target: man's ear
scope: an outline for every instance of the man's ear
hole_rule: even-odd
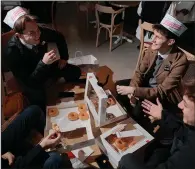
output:
[[[17,33],[15,33],[16,36],[20,38],[22,38],[21,34]]]
[[[168,42],[169,47],[170,46],[174,44],[175,42],[175,40],[173,39],[169,39]]]

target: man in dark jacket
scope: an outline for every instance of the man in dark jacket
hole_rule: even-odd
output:
[[[74,81],[78,80],[81,74],[80,68],[76,66],[68,64],[67,61],[69,57],[68,52],[67,45],[65,40],[62,34],[54,30],[44,27],[40,27],[36,22],[34,17],[28,14],[22,7],[17,7],[9,11],[4,21],[6,23],[15,30],[15,34],[8,43],[5,60],[7,61],[7,64],[13,74],[21,84],[23,86],[24,92],[27,96],[32,104],[37,104],[44,108],[45,101],[44,90],[44,86],[49,78],[55,79],[63,76],[66,82]],[[56,50],[51,50],[47,52],[47,45],[51,42],[56,43],[60,56],[58,56]]]
[[[125,156],[123,156],[119,164],[119,169],[147,169],[145,168],[152,169],[195,169],[195,157],[194,159],[195,151],[195,143],[194,145],[195,139],[195,79],[185,82],[184,89],[185,92],[183,96],[183,100],[177,106],[182,110],[183,114],[183,120],[176,117],[174,113],[171,113],[163,109],[161,104],[157,98],[157,105],[145,99],[142,103],[142,107],[144,108],[144,112],[158,119],[162,119],[161,122],[160,130],[157,132],[156,141],[149,146],[145,154],[145,159],[144,163],[137,160],[133,154],[128,154]],[[172,132],[174,136],[170,134]]]
[[[48,153],[44,150],[51,148],[55,146],[59,143],[61,136],[61,132],[53,132],[47,136],[43,139],[42,139],[40,143],[33,147],[29,144],[27,144],[26,138],[27,138],[31,130],[35,129],[40,132],[42,132],[44,128],[44,114],[38,106],[33,105],[27,108],[19,115],[17,117],[2,133],[1,138],[2,145],[1,154],[1,158],[2,168],[37,168],[35,169],[43,168],[47,169],[49,168],[56,169],[62,167],[62,157],[59,153],[55,152],[51,153]]]

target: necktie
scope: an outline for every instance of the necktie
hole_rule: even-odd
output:
[[[163,61],[163,59],[159,54],[156,61],[156,64],[154,68],[153,77],[155,77]]]
[[[32,50],[37,54],[38,52],[38,46],[33,46]]]

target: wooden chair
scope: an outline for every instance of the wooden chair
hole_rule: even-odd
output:
[[[153,32],[152,24],[153,26],[153,24],[146,22],[141,23],[141,20],[139,20],[140,28],[141,28],[140,35],[140,44],[141,42],[140,46],[140,50],[137,63],[136,68],[137,68],[139,63],[142,58],[142,56],[144,52],[151,44],[152,43],[144,42],[144,31],[148,31]]]
[[[15,33],[12,29],[11,31],[4,33],[1,35],[2,43],[1,42],[2,52],[2,59],[1,57],[2,63],[2,77],[4,89],[5,95],[9,94],[10,93],[20,91],[20,88],[17,82],[12,73],[8,68],[4,60],[4,53],[8,42]]]
[[[122,36],[123,27],[123,23],[124,23],[122,19],[117,23],[116,24],[116,19],[115,21],[117,15],[122,14],[122,13],[125,9],[126,8],[122,8],[116,11],[111,7],[104,6],[97,4],[96,3],[95,9],[96,9],[95,13],[96,15],[97,31],[96,47],[100,46],[99,45],[99,38],[100,32],[102,28],[106,29],[106,41],[107,39],[107,31],[109,32],[110,42],[110,46],[109,50],[112,51],[112,40],[113,34],[117,28],[121,27],[121,30],[120,35]],[[102,22],[101,18],[100,13],[105,14],[111,14],[110,23],[108,23]],[[122,37],[121,39],[121,45],[122,43]]]

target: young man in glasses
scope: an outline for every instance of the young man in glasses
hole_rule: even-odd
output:
[[[81,72],[80,68],[76,66],[68,64],[67,61],[69,57],[67,45],[65,40],[62,34],[54,30],[44,27],[39,26],[36,21],[34,17],[28,14],[26,10],[20,7],[16,7],[9,11],[5,17],[4,22],[14,29],[15,34],[8,43],[5,58],[8,66],[23,88],[24,92],[27,96],[31,103],[39,105],[44,108],[45,100],[44,85],[48,79],[55,79],[63,76],[66,82],[75,82],[80,78]],[[56,43],[60,56],[58,56],[56,50],[54,49],[47,51],[47,45],[51,42]]]

